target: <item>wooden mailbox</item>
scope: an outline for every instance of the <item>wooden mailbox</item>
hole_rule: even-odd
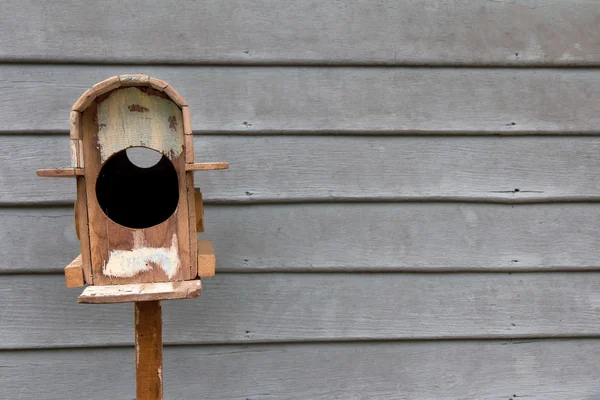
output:
[[[138,399],[162,399],[162,353],[157,349],[162,349],[160,300],[192,298],[201,295],[201,278],[214,276],[215,260],[211,241],[198,241],[196,232],[203,231],[202,195],[194,186],[193,171],[227,169],[227,162],[195,163],[190,114],[187,102],[166,82],[140,74],[115,76],[97,84],[83,94],[74,104],[70,116],[71,167],[65,168],[37,170],[39,176],[76,178],[75,229],[81,245],[81,253],[65,270],[67,287],[88,286],[77,300],[82,303],[103,303],[136,302],[136,362]]]

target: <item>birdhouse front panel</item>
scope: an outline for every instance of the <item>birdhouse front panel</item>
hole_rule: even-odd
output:
[[[79,166],[84,168],[92,278],[95,285],[176,281],[192,279],[192,259],[190,255],[190,229],[189,190],[186,179],[185,142],[182,109],[163,92],[149,87],[132,86],[119,88],[97,97],[81,114],[81,148]]]

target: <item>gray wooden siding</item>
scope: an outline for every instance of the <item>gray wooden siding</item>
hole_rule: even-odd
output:
[[[205,237],[213,240],[217,258],[217,277],[205,280],[201,299],[164,302],[165,390],[166,399],[485,399],[595,399],[599,397],[600,318],[600,259],[597,253],[600,228],[600,41],[596,34],[600,5],[593,0],[439,1],[161,1],[150,7],[138,0],[63,4],[8,0],[0,5],[0,288],[0,399],[133,399],[132,305],[89,306],[75,304],[80,289],[65,289],[61,269],[79,252],[71,215],[76,186],[71,180],[37,178],[35,168],[68,166],[68,117],[71,104],[86,88],[111,75],[141,71],[169,82],[190,102],[198,161],[230,161],[230,171],[196,173],[196,182],[207,198]]]
[[[150,5],[141,0],[122,1],[82,2],[52,5],[34,0],[3,0],[0,24],[9,35],[0,36],[0,59],[7,61],[117,63],[121,62],[204,64],[307,64],[476,65],[594,65],[600,61],[600,50],[595,32],[600,14],[595,0],[522,0],[504,1],[430,0],[321,1],[317,0],[229,0],[225,2],[164,0]]]

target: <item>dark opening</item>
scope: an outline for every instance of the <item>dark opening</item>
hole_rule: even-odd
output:
[[[96,194],[100,207],[109,219],[125,227],[139,229],[157,225],[166,220],[175,212],[179,199],[179,189],[177,173],[170,160],[157,151],[142,147],[134,147],[119,152],[110,157],[101,168],[96,185]]]

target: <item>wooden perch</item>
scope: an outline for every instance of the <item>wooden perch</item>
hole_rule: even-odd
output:
[[[185,165],[186,171],[193,171],[214,170],[223,170],[228,169],[228,162],[205,162],[203,163],[191,163]]]
[[[164,282],[152,283],[131,284],[98,286],[88,286],[78,298],[78,303],[90,303],[95,304],[116,303],[146,301],[195,298],[201,295],[201,280],[192,280],[190,281]]]
[[[38,169],[36,172],[37,175],[41,177],[69,177],[84,176],[84,168],[55,168],[53,169]]]

